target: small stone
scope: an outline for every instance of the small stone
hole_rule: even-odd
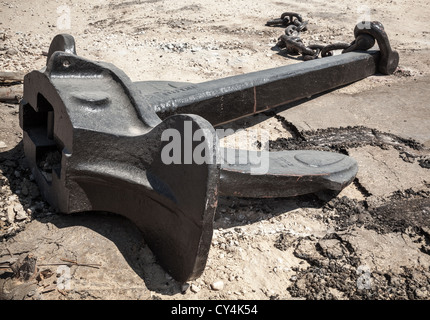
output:
[[[331,259],[338,259],[345,255],[345,251],[340,241],[336,239],[323,239],[318,242],[317,246],[318,246],[323,255]]]
[[[7,209],[7,220],[11,225],[14,222],[16,213],[15,212],[12,206],[9,206]]]
[[[0,148],[6,148],[7,146],[5,142],[4,141],[0,141]]]
[[[16,214],[15,219],[19,221],[21,221],[27,219],[27,215],[25,211],[22,209],[23,210],[19,210]]]
[[[422,299],[426,299],[428,297],[427,292],[425,289],[426,288],[419,288],[415,290],[415,294],[417,298]]]
[[[8,197],[8,201],[9,203],[13,202],[18,201],[18,196],[16,195],[12,195]]]
[[[298,289],[303,291],[307,289],[306,279],[302,278],[296,282],[296,286]]]
[[[223,289],[224,287],[224,282],[220,280],[214,282],[210,285],[211,287],[211,289],[215,291],[219,291]]]
[[[18,54],[18,51],[16,49],[12,48],[11,48],[6,51],[6,55],[11,56]]]
[[[197,285],[193,284],[190,286],[190,290],[195,293],[197,293],[201,290],[200,289]]]
[[[17,213],[22,210],[23,210],[23,206],[19,203],[16,203],[13,208],[16,213]]]
[[[28,292],[27,295],[29,297],[31,297],[35,295],[36,294],[36,290],[32,290]]]

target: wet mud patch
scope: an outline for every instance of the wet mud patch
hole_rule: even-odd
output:
[[[421,190],[416,192],[411,189],[403,191],[398,191],[394,193],[386,199],[374,200],[370,198],[366,200],[359,201],[344,196],[340,198],[335,198],[325,204],[322,211],[328,216],[324,217],[326,223],[333,224],[336,230],[343,230],[351,226],[363,227],[370,230],[374,230],[380,233],[399,232],[405,232],[410,228],[415,229],[430,228],[430,190]]]
[[[378,130],[362,126],[355,126],[353,127],[329,128],[299,132],[295,127],[290,129],[296,134],[291,138],[280,138],[269,141],[269,147],[271,151],[308,149],[314,150],[335,151],[347,153],[346,149],[368,146],[375,146],[384,149],[393,147],[401,152],[405,152],[405,148],[409,148],[416,151],[420,151],[424,150],[424,146],[420,143],[412,139],[403,138],[390,133],[382,132]],[[291,127],[292,123],[286,123],[287,127]],[[412,157],[418,158],[419,156],[408,154]]]

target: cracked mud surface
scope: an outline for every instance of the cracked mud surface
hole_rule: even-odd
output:
[[[425,254],[429,254],[429,210],[430,200],[428,192],[419,196],[412,192],[400,197],[395,196],[386,203],[373,207],[364,201],[357,202],[345,197],[331,201],[323,207],[323,211],[329,212],[334,209],[335,215],[333,219],[335,231],[325,236],[321,239],[310,238],[303,238],[290,245],[295,245],[294,254],[306,260],[311,266],[304,271],[298,272],[294,279],[294,284],[287,289],[293,297],[305,297],[309,299],[333,299],[340,295],[349,299],[428,299],[428,279],[430,274],[427,266],[412,267],[409,265],[401,266],[401,270],[395,271],[390,269],[371,272],[371,268],[364,264],[356,247],[357,243],[351,243],[349,239],[358,235],[370,236],[374,235],[399,234],[411,241],[418,250]],[[354,229],[360,227],[360,231]]]
[[[428,110],[430,58],[426,17],[421,12],[429,6],[424,0],[371,4],[371,19],[381,21],[386,28],[391,44],[401,54],[400,66],[392,76],[377,75],[287,107],[281,107],[229,124],[234,130],[245,129],[235,134],[242,146],[256,149],[267,147],[271,150],[310,149],[344,153],[358,160],[359,171],[354,181],[339,194],[328,192],[289,198],[262,199],[220,198],[214,222],[214,232],[206,268],[201,277],[186,284],[178,283],[160,267],[138,229],[126,219],[109,213],[85,213],[69,215],[59,214],[44,201],[24,160],[16,104],[0,103],[0,264],[0,299],[203,299],[385,299],[430,299],[430,114]],[[164,80],[199,82],[294,63],[303,63],[298,58],[288,57],[274,46],[284,29],[264,26],[267,20],[278,17],[283,11],[297,11],[309,22],[308,31],[302,35],[305,42],[350,42],[356,20],[356,9],[363,3],[356,1],[330,3],[317,0],[305,5],[292,2],[246,3],[242,1],[187,1],[175,3],[162,0],[124,2],[111,0],[92,2],[76,1],[70,7],[72,15],[71,28],[65,31],[75,36],[78,54],[89,59],[111,62],[124,71],[133,81]],[[15,0],[0,3],[0,71],[29,71],[42,68],[47,60],[41,53],[47,50],[52,37],[58,33],[58,2],[34,0],[34,7]],[[13,269],[6,267],[29,256],[37,258],[35,274],[27,280],[13,278]],[[270,131],[268,146],[255,139],[247,142],[242,139],[246,129],[260,128]],[[406,10],[410,18],[407,30],[397,20]],[[32,266],[29,262],[21,272],[30,272]]]

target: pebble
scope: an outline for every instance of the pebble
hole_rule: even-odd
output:
[[[191,52],[197,52],[202,50],[202,48],[200,47],[192,47],[191,50]]]
[[[21,221],[27,219],[27,215],[25,211],[23,209],[19,210],[16,214],[15,219],[19,221]]]
[[[415,295],[418,297],[416,298],[425,299],[429,296],[428,295],[426,290],[422,288],[419,288],[415,290]]]
[[[200,289],[197,285],[193,284],[190,286],[190,290],[195,293],[197,293],[201,290]]]
[[[17,213],[22,210],[23,210],[23,206],[19,203],[16,203],[13,208],[16,213]]]
[[[11,48],[6,51],[6,55],[11,56],[18,54],[18,51],[16,49],[12,48]]]
[[[214,282],[210,285],[211,287],[211,289],[215,291],[219,291],[223,289],[224,287],[224,282],[221,280],[219,280]]]
[[[7,220],[11,225],[14,222],[16,214],[13,207],[12,206],[8,206],[7,211]]]
[[[4,141],[0,141],[0,148],[6,148],[7,146],[5,142]]]

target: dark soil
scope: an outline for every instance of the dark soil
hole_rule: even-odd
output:
[[[297,275],[292,278],[292,285],[286,289],[294,297],[312,299],[428,299],[430,295],[430,270],[420,270],[404,267],[402,273],[388,273],[359,271],[360,259],[349,244],[332,232],[329,237],[336,239],[337,250],[327,252],[319,243],[329,239],[296,238],[288,234],[281,234],[273,245],[281,251],[293,247],[295,256],[306,260],[310,265],[306,270],[298,269]],[[396,232],[404,233],[420,246],[420,250],[426,254],[430,254],[430,192],[426,190],[409,190],[397,191],[385,199],[374,200],[364,191],[365,200],[359,201],[345,197],[336,197],[329,201],[321,204],[324,214],[321,218],[337,232],[357,228],[363,228],[376,231],[380,234]],[[370,145],[383,149],[394,148],[399,151],[399,157],[404,161],[412,163],[416,161],[422,168],[430,168],[428,157],[413,153],[415,151],[422,151],[426,148],[418,142],[362,126],[335,128],[301,132],[294,128],[289,129],[293,137],[288,139],[280,138],[269,143],[270,150],[304,149],[332,151],[348,154],[348,149]],[[360,190],[360,182],[356,179],[354,183]],[[287,121],[286,127],[292,127]],[[366,286],[366,281],[372,285]]]
[[[367,145],[380,147],[382,149],[393,147],[404,153],[404,148],[407,147],[419,151],[424,149],[423,145],[414,140],[402,138],[390,133],[381,132],[375,129],[369,128],[362,126],[356,126],[354,127],[348,127],[320,129],[319,130],[298,132],[297,129],[292,129],[293,137],[288,139],[282,138],[269,142],[269,148],[274,151],[285,150],[293,150],[308,149],[315,150],[336,151],[346,153],[347,148],[353,148],[362,147]]]
[[[331,233],[322,240],[334,239],[338,241],[337,251],[332,248],[327,251],[321,245],[321,240],[306,238],[297,239],[287,234],[281,234],[273,245],[282,251],[292,247],[296,256],[307,261],[311,265],[305,270],[297,269],[297,275],[292,280],[293,284],[287,289],[292,296],[309,299],[372,299],[428,299],[430,294],[430,270],[424,269],[420,270],[405,267],[401,273],[382,273],[375,270],[371,273],[359,272],[360,260],[353,248],[335,233]],[[400,232],[406,234],[418,244],[423,253],[430,254],[430,198],[428,193],[417,193],[411,192],[404,194],[400,192],[394,194],[381,205],[373,207],[364,201],[356,201],[346,197],[336,198],[326,204],[322,209],[327,213],[332,211],[336,213],[325,219],[336,231],[359,227],[374,230],[380,233]],[[360,281],[372,285],[359,287]],[[303,247],[304,242],[308,242],[307,247]]]

